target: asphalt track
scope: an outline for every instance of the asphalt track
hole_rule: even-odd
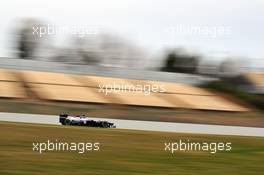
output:
[[[129,120],[112,119],[98,118],[90,118],[96,120],[106,120],[114,123],[120,129],[142,130],[147,131],[171,132],[184,133],[204,134],[223,135],[249,136],[264,137],[264,128],[249,127],[229,126],[215,125],[193,124],[182,123],[164,122],[143,121]],[[59,120],[58,122],[59,117],[54,115],[44,115],[32,114],[4,113],[0,113],[0,121],[19,122],[28,123],[43,124],[60,125]]]

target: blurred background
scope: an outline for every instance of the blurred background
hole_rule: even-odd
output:
[[[237,72],[239,67],[245,70],[263,70],[264,65],[262,48],[263,38],[262,32],[264,27],[261,21],[263,2],[257,0],[249,1],[244,1],[240,3],[225,1],[217,2],[206,0],[197,2],[192,0],[182,1],[167,0],[163,1],[159,0],[153,2],[149,0],[144,0],[139,3],[131,0],[115,0],[111,1],[101,0],[97,1],[93,0],[85,1],[80,0],[74,1],[41,1],[36,2],[32,0],[20,1],[13,0],[6,2],[1,2],[1,20],[0,57],[30,59],[75,64],[117,67],[126,67],[138,69],[149,69],[178,72],[213,74],[223,71],[227,61],[232,62],[233,73]]]
[[[176,115],[175,109],[194,110],[211,111],[227,111],[243,112],[263,110],[264,78],[264,58],[262,47],[264,40],[262,33],[264,26],[261,22],[264,2],[256,0],[246,0],[239,3],[225,0],[220,2],[205,0],[200,1],[184,0],[145,0],[138,2],[130,0],[91,0],[87,1],[77,0],[61,1],[41,0],[37,1],[29,0],[21,1],[12,0],[5,2],[0,2],[0,19],[1,23],[0,34],[1,98],[3,105],[1,111],[13,111],[7,103],[14,100],[20,103],[43,103],[55,105],[57,110],[46,109],[36,110],[41,113],[58,113],[64,111],[78,111],[81,105],[100,104],[111,104],[124,106],[157,107],[174,111],[169,115]],[[148,97],[143,94],[115,94],[105,97],[98,93],[98,86],[111,82],[119,82],[123,84],[165,84],[166,93],[154,93]],[[68,102],[77,104],[76,110],[68,107],[61,109],[57,105],[63,102],[62,107]],[[37,112],[32,109],[22,108],[17,112]],[[94,107],[88,108],[97,111]]]

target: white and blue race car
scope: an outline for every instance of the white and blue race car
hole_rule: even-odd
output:
[[[84,115],[80,116],[76,116],[65,114],[61,114],[59,117],[59,122],[63,125],[68,125],[85,126],[92,127],[109,128],[116,128],[116,126],[112,123],[105,121],[98,121],[92,120],[85,116]]]

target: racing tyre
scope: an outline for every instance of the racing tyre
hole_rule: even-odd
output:
[[[65,120],[65,125],[70,125],[71,123],[72,122],[68,119]]]

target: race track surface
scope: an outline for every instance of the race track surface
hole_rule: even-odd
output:
[[[264,137],[264,128],[249,127],[229,126],[215,125],[195,124],[164,122],[142,121],[130,120],[110,119],[100,118],[89,118],[95,120],[105,120],[110,122],[115,123],[118,129],[127,129],[138,130],[151,131],[168,132],[187,133],[202,134],[225,135],[248,136],[253,136]],[[11,113],[0,113],[0,121],[19,122],[27,123],[44,124],[60,125],[59,120],[59,116],[51,115],[26,114]]]

